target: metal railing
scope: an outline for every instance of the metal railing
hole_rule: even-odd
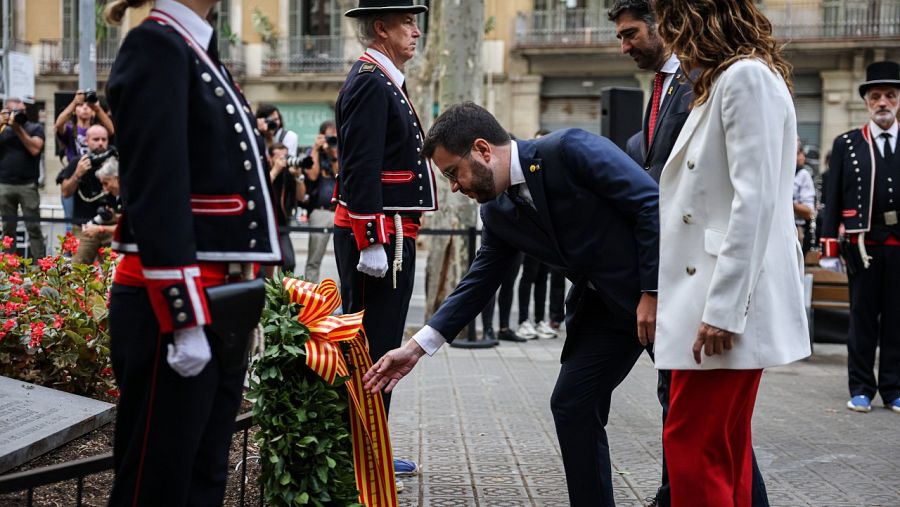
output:
[[[229,71],[234,76],[243,76],[246,72],[246,63],[245,50],[247,45],[244,42],[232,43],[220,39],[218,48],[219,56],[221,62]]]
[[[66,38],[64,39],[43,39],[39,41],[41,50],[40,55],[39,73],[45,75],[66,75],[79,74],[79,39]],[[119,39],[106,39],[96,44],[96,61],[98,73],[108,73],[111,69],[116,57],[120,43]]]
[[[776,36],[782,40],[847,39],[882,37],[900,37],[900,0],[776,0],[759,2],[764,13],[771,20]],[[557,8],[526,13],[518,13],[515,26],[515,46],[522,47],[589,46],[617,43],[614,26],[607,18],[606,9],[569,9],[561,5]]]
[[[25,491],[25,504],[30,507],[34,504],[34,495],[37,488],[71,481],[75,481],[76,490],[75,505],[79,507],[83,505],[84,480],[89,476],[114,469],[113,453],[106,453],[95,456],[17,473],[0,476],[0,495]],[[251,412],[240,414],[236,419],[235,435],[241,434],[240,482],[238,488],[239,506],[248,505],[248,495],[247,486],[248,482],[247,467],[249,439],[249,431],[254,425]],[[262,506],[264,494],[260,483],[258,505]]]
[[[300,35],[281,38],[278,42],[275,51],[270,51],[264,58],[263,73],[267,75],[290,73],[325,72],[344,72],[352,64],[353,60],[345,58],[343,54],[344,44],[343,37],[339,35],[315,36]]]

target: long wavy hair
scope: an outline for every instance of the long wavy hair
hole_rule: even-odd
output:
[[[145,4],[150,3],[151,0],[110,0],[106,5],[104,12],[104,17],[109,24],[116,25],[120,24],[128,8],[133,8],[140,7]]]
[[[686,71],[700,70],[693,83],[693,107],[705,103],[716,78],[732,64],[741,59],[758,58],[783,77],[789,89],[793,91],[791,80],[792,66],[781,56],[781,49],[772,34],[772,24],[758,8],[754,0],[655,0],[655,8],[658,33],[680,60]]]

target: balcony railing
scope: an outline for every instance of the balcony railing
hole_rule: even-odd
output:
[[[595,45],[616,42],[615,25],[607,19],[606,11],[591,9],[569,9],[562,7],[557,9],[537,11],[530,13],[519,13],[516,22],[516,44],[520,46],[548,46]]]
[[[268,75],[286,73],[329,72],[345,72],[354,60],[344,58],[343,53],[344,42],[342,36],[338,35],[320,36],[306,36],[302,35],[283,38],[278,41],[277,51],[264,57],[263,73]]]
[[[763,11],[773,24],[775,35],[782,40],[849,39],[887,37],[900,37],[900,0],[769,0],[760,2]],[[553,9],[518,14],[515,29],[515,45],[521,47],[591,46],[617,43],[614,26],[607,18],[606,10],[586,9],[568,9],[563,6]]]
[[[78,73],[79,55],[79,41],[75,39],[44,39],[40,41],[41,50],[39,70],[40,74],[49,75],[66,75]],[[98,73],[108,73],[111,69],[119,47],[119,39],[107,39],[96,44],[96,64]]]
[[[224,40],[220,40],[218,49],[220,61],[229,71],[234,76],[242,76],[246,74],[246,60],[245,55],[246,43],[242,42],[234,43],[230,43]]]

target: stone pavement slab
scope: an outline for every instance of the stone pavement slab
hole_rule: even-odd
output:
[[[424,469],[417,477],[405,479],[405,491],[400,494],[401,506],[568,506],[561,458],[548,403],[559,368],[558,360],[564,339],[504,343],[490,350],[468,350],[446,347],[433,357],[422,359],[414,372],[398,386],[393,398],[390,422],[395,455],[416,459]],[[813,359],[764,372],[753,423],[755,448],[773,507],[814,506],[900,506],[900,416],[877,406],[870,415],[847,411],[846,352],[843,346],[817,345]],[[645,498],[653,495],[659,481],[661,444],[660,408],[655,394],[656,372],[645,354],[614,395],[608,430],[614,468],[614,485],[618,506],[642,506]]]

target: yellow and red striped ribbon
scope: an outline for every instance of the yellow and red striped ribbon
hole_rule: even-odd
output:
[[[369,394],[364,388],[362,377],[372,364],[362,323],[364,312],[337,316],[331,315],[341,304],[337,284],[329,278],[318,284],[285,277],[283,283],[290,295],[292,301],[301,305],[297,319],[310,330],[310,338],[306,343],[307,365],[327,382],[332,385],[337,377],[350,377],[346,384],[349,400],[350,418],[356,481],[360,493],[359,502],[369,507],[396,507],[398,503],[394,475],[392,453],[385,409],[381,394]],[[349,368],[339,342],[346,342],[349,346]]]

